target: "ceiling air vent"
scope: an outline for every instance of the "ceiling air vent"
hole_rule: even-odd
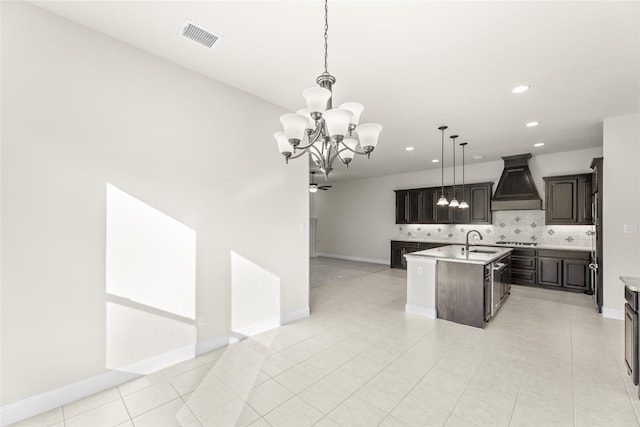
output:
[[[180,36],[184,38],[188,39],[208,48],[213,48],[216,43],[221,39],[221,36],[213,33],[199,26],[186,19],[178,34]]]

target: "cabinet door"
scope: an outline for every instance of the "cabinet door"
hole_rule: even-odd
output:
[[[476,186],[472,185],[468,186],[469,192],[469,197],[467,201],[470,205],[469,212],[469,223],[475,224],[476,223],[485,223],[490,224],[492,220],[490,208],[490,202],[492,186],[490,183]]]
[[[396,224],[404,224],[408,223],[409,199],[409,194],[408,190],[396,190]]]
[[[562,259],[555,258],[538,257],[538,283],[542,285],[562,287]]]
[[[592,224],[593,217],[592,216],[592,181],[590,177],[586,178],[578,179],[578,217],[577,219],[579,224]]]
[[[451,213],[452,207],[451,209],[448,205],[444,206],[436,206],[436,222],[444,224],[450,223],[452,218]],[[450,202],[451,198],[451,187],[444,187],[444,195]],[[437,191],[436,203],[440,197],[442,193],[441,189]]]
[[[408,190],[408,209],[407,216],[408,222],[413,224],[420,223],[422,218],[422,204],[423,194],[422,190],[417,189],[413,190]]]
[[[435,223],[437,219],[436,206],[437,201],[439,197],[439,189],[432,188],[422,189],[422,192],[421,223]]]
[[[536,285],[536,270],[524,270],[513,268],[511,270],[511,281],[513,284],[524,285]]]
[[[575,224],[578,220],[577,206],[578,184],[578,179],[554,179],[546,181],[546,195],[545,218],[547,224]]]
[[[454,222],[460,224],[465,224],[469,223],[470,213],[469,214],[470,209],[468,208],[463,209],[457,208],[451,208],[452,212],[452,217]],[[465,200],[470,204],[468,195],[469,193],[469,188],[465,187],[464,192],[462,188],[457,186],[455,190],[455,196],[459,203]]]
[[[588,260],[574,259],[565,259],[563,262],[563,284],[565,288],[580,290],[586,290],[590,288],[590,272],[588,266],[589,262]]]
[[[405,254],[413,252],[420,250],[419,242],[407,242],[395,241],[391,243],[391,268],[405,269],[407,268],[406,259],[404,256]]]

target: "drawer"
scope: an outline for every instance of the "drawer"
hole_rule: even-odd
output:
[[[531,257],[511,256],[511,264],[512,268],[518,269],[531,270],[536,270],[536,261],[535,257]]]
[[[547,250],[541,249],[537,251],[539,257],[555,258],[569,258],[583,260],[588,260],[590,257],[590,251],[581,251],[559,250]]]
[[[534,249],[528,249],[514,248],[511,253],[512,256],[531,257],[535,257],[536,255],[536,250]]]
[[[536,270],[523,270],[511,268],[511,281],[513,284],[530,285],[536,285]]]

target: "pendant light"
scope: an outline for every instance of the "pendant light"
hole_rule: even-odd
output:
[[[453,135],[449,137],[452,139],[453,155],[453,183],[452,198],[449,204],[450,207],[458,207],[459,203],[455,195],[455,151],[456,145],[455,141],[458,136],[459,135]]]
[[[444,191],[444,131],[449,127],[445,126],[440,126],[438,129],[442,132],[441,155],[441,173],[442,177],[441,186],[441,196],[437,203],[438,206],[446,206],[450,203],[445,196]]]
[[[465,178],[465,146],[469,143],[465,142],[460,144],[462,147],[462,189],[463,199],[460,203],[458,207],[460,209],[465,209],[469,208],[469,204],[464,200]]]

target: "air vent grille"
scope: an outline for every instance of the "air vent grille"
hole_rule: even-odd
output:
[[[208,48],[213,48],[216,43],[221,39],[221,36],[211,32],[197,25],[190,21],[186,20],[183,25],[179,32],[179,35],[187,39],[195,42],[199,44]]]

